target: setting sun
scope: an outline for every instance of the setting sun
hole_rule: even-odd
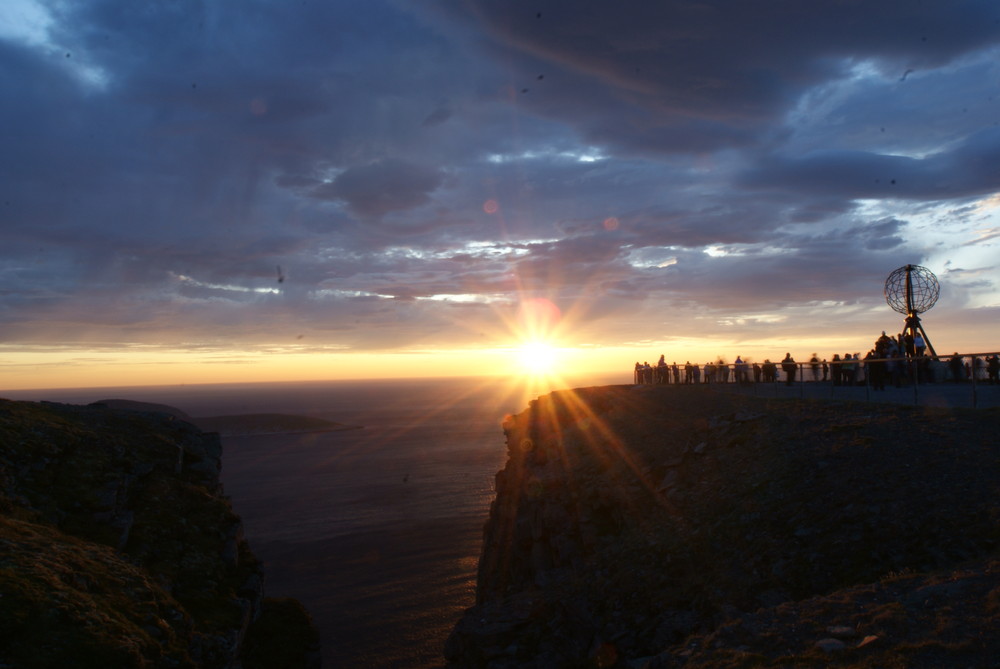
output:
[[[517,349],[517,356],[521,369],[524,373],[539,376],[551,374],[556,370],[558,354],[556,348],[544,342],[526,342]]]

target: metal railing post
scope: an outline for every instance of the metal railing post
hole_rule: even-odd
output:
[[[871,402],[871,389],[870,360],[865,366],[865,377],[866,397],[866,401]]]
[[[977,408],[977,388],[976,379],[977,373],[976,364],[977,360],[974,356],[971,361],[972,375],[972,408]]]

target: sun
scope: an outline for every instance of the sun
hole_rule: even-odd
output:
[[[547,343],[539,341],[530,341],[522,344],[516,349],[516,354],[522,373],[535,376],[544,376],[552,374],[558,365],[558,349]]]

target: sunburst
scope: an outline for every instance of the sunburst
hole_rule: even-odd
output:
[[[559,350],[545,341],[526,341],[515,350],[521,373],[531,376],[549,376],[555,373],[558,367]]]

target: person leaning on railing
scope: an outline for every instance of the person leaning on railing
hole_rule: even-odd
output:
[[[987,357],[986,362],[987,378],[990,384],[993,385],[1000,383],[1000,356],[994,353],[993,355]]]
[[[839,354],[833,354],[830,364],[830,371],[833,386],[840,386],[843,380],[841,372],[841,360]]]
[[[797,369],[797,365],[790,352],[786,352],[786,355],[781,362],[782,371],[784,372],[786,385],[790,385],[794,382]]]
[[[952,380],[957,383],[964,382],[964,365],[962,357],[957,353],[954,353],[949,362],[949,368],[951,372]]]

